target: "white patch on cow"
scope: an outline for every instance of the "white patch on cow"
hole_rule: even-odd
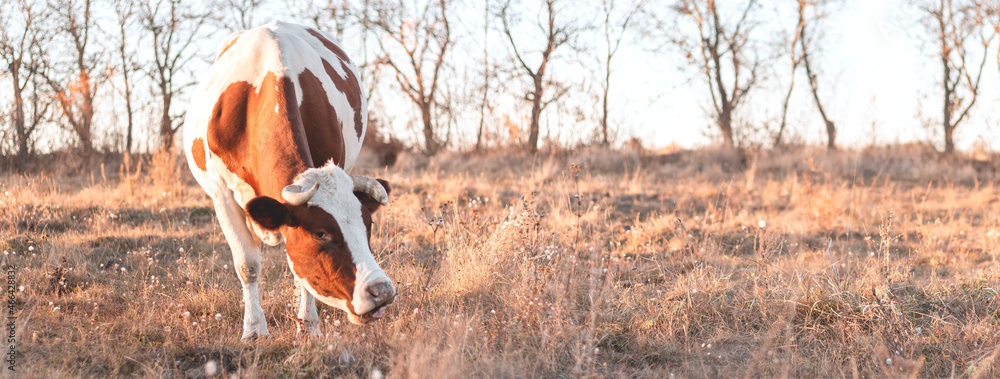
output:
[[[367,237],[367,230],[362,217],[360,200],[353,194],[354,183],[350,176],[342,169],[329,161],[324,167],[311,169],[299,175],[294,183],[306,188],[316,183],[320,184],[318,190],[308,203],[319,207],[331,215],[338,224],[356,267],[356,275],[352,304],[357,314],[366,314],[377,306],[375,302],[367,291],[369,285],[382,281],[392,283],[375,260],[371,252]],[[322,300],[322,296],[313,291],[314,296]]]
[[[274,110],[275,113],[278,114],[280,108],[278,104],[276,104]]]

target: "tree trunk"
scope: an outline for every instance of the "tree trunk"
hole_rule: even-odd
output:
[[[953,135],[954,127],[950,128],[945,127],[945,154],[950,155],[954,153],[955,147],[953,139]]]
[[[93,102],[95,94],[92,92],[90,73],[82,70],[81,74],[83,85],[83,103],[81,111],[82,120],[82,130],[80,134],[81,141],[83,145],[84,152],[87,156],[91,156],[94,151],[92,131],[92,125],[94,113]]]
[[[834,123],[827,116],[818,96],[818,87],[815,76],[812,75],[808,61],[808,59],[805,59],[805,65],[810,81],[811,90],[815,104],[824,122],[828,137],[828,142],[827,146],[829,150],[836,150],[837,148],[835,143],[836,139],[836,128]]]
[[[722,70],[721,57],[718,51],[717,43],[710,52],[712,61],[714,64],[714,83],[718,90],[719,102],[720,106],[715,109],[721,109],[718,120],[720,130],[723,134],[724,141],[724,145],[730,148],[736,148],[733,136],[732,121],[732,116],[736,94],[738,89],[739,83],[734,81],[734,86],[731,96],[725,87],[721,71]],[[733,68],[738,71],[738,66]],[[715,32],[720,33],[720,29]]]
[[[602,100],[602,112],[601,125],[602,137],[601,146],[606,147],[610,146],[608,131],[608,96],[610,84],[610,75],[611,71],[610,67],[612,54],[609,41],[605,64],[605,73]]]
[[[66,119],[79,142],[80,153],[85,157],[90,157],[94,151],[91,131],[93,116],[93,94],[89,74],[85,69],[81,69],[77,81],[71,83],[64,88],[50,80],[50,84],[57,92],[56,98]]]
[[[20,99],[20,94],[16,95],[19,99],[14,100],[18,103],[15,117],[15,125],[18,141],[18,147],[17,158],[15,164],[15,168],[19,171],[23,171],[24,168],[29,156],[29,147],[28,140],[29,136],[26,131],[23,110],[22,99]]]
[[[795,72],[794,67],[792,73],[789,86],[783,101],[782,106],[781,120],[779,125],[779,129],[775,136],[773,143],[773,147],[779,147],[782,143],[783,134],[786,128],[787,122],[787,115],[788,107],[790,103],[790,98],[794,88],[794,84]]]
[[[610,74],[610,70],[608,67],[606,74],[605,81],[605,85],[603,89],[602,106],[602,118],[601,120],[602,136],[601,146],[606,147],[610,145],[609,139],[608,126],[608,96],[610,81],[609,83]],[[610,59],[608,62],[610,63]]]
[[[28,154],[27,135],[25,125],[24,105],[22,89],[19,84],[20,80],[19,74],[20,70],[20,62],[15,61],[10,66],[12,78],[12,82],[14,91],[14,102],[15,106],[14,113],[14,121],[15,131],[17,135],[18,143],[18,147],[17,158],[15,162],[15,168],[19,171],[23,171]]]
[[[133,134],[133,128],[134,124],[133,119],[134,112],[132,107],[131,98],[131,86],[129,74],[129,68],[125,46],[125,32],[124,21],[121,25],[120,31],[122,36],[120,47],[120,56],[121,60],[124,85],[124,93],[126,109],[127,124],[125,150],[126,154],[131,154],[132,150]]]
[[[486,83],[484,84],[484,88],[482,100],[480,106],[480,118],[476,141],[475,150],[480,152],[482,148],[482,139],[484,130],[485,116],[485,109],[487,100],[488,90],[488,72],[486,72],[484,76]]]
[[[161,150],[166,151],[172,148],[174,131],[170,115],[171,96],[167,93],[165,88],[161,88],[163,94],[164,94],[162,111],[160,125]]]
[[[527,143],[530,152],[535,154],[538,150],[539,128],[539,122],[542,105],[542,97],[544,89],[542,85],[542,72],[538,72],[534,79],[534,89],[532,101],[532,106],[529,130],[529,137]]]
[[[481,151],[482,147],[482,140],[484,129],[486,103],[488,99],[489,85],[489,72],[488,49],[487,50],[488,42],[489,20],[490,16],[489,1],[487,0],[484,7],[484,29],[483,40],[484,46],[483,53],[484,83],[483,94],[480,106],[480,118],[475,147],[475,151]]]
[[[948,60],[946,56],[942,56],[943,70],[944,95],[943,114],[943,118],[942,125],[944,130],[945,144],[945,154],[952,154],[954,151],[953,135],[954,127],[951,120],[952,116],[953,91],[949,84],[950,82],[951,72]]]
[[[947,35],[947,25],[945,21],[945,2],[942,0],[938,9],[939,13],[936,16],[939,28],[938,35],[941,45],[940,56],[942,64],[943,74],[943,116],[942,125],[944,130],[945,144],[945,154],[951,155],[954,151],[953,134],[955,125],[952,125],[952,118],[954,99],[954,87],[950,86],[951,80],[951,68],[949,62],[949,56],[951,49]]]
[[[132,153],[133,137],[133,125],[134,127],[133,116],[134,112],[132,108],[131,99],[131,90],[127,72],[125,72],[125,90],[127,118],[126,145],[126,153],[130,154]]]
[[[94,151],[90,129],[90,123],[86,121],[85,117],[83,115],[84,119],[79,121],[77,128],[75,128],[76,133],[80,142],[80,146],[82,154],[86,157],[90,157]]]
[[[435,155],[438,151],[440,147],[434,133],[431,115],[431,103],[425,102],[420,104],[422,121],[423,123],[423,132],[425,140],[425,149],[427,154],[431,156]]]
[[[813,96],[814,102],[825,124],[828,137],[828,150],[836,150],[835,139],[836,141],[836,130],[835,125],[828,117],[823,107],[818,94],[818,81],[815,75],[811,69],[808,46],[806,43],[806,39],[804,36],[800,41],[802,49],[802,60],[810,86],[811,91]],[[802,28],[804,35],[805,31],[804,24]]]
[[[732,111],[730,103],[723,103],[723,110],[719,120],[719,125],[720,129],[723,134],[724,142],[725,146],[732,148],[736,146],[733,138],[732,119],[731,120]]]

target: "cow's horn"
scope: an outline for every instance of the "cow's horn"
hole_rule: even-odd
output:
[[[282,196],[285,201],[292,205],[299,205],[304,204],[310,200],[317,191],[319,187],[319,183],[315,183],[311,188],[304,190],[300,184],[292,184],[285,187],[282,191]]]
[[[388,202],[388,196],[383,186],[376,179],[362,175],[351,175],[354,185],[354,191],[368,194],[377,201],[383,205]]]

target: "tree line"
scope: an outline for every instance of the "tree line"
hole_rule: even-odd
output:
[[[765,130],[769,145],[782,145],[787,134],[789,102],[803,79],[816,116],[824,124],[829,149],[837,148],[838,123],[827,110],[831,95],[824,79],[824,34],[829,16],[844,7],[837,0],[798,0],[777,5],[751,0],[541,0],[535,1],[493,0],[328,0],[279,2],[275,0],[218,0],[208,3],[186,0],[9,0],[0,5],[0,85],[6,88],[0,93],[0,154],[21,165],[41,149],[70,148],[86,157],[100,150],[128,153],[136,152],[138,134],[157,141],[146,148],[170,151],[182,121],[185,104],[201,70],[214,58],[206,44],[233,31],[251,28],[276,17],[311,25],[346,39],[367,90],[373,126],[387,123],[390,116],[378,108],[407,103],[412,110],[413,147],[431,155],[450,148],[483,149],[497,129],[508,128],[507,143],[535,152],[543,143],[544,128],[555,128],[544,116],[556,112],[556,119],[568,119],[577,134],[585,124],[590,143],[607,146],[618,142],[611,115],[618,55],[622,46],[637,46],[660,55],[679,56],[692,85],[705,92],[705,110],[725,146],[741,145],[747,123],[739,121],[766,86],[781,83],[782,99],[776,125]],[[954,153],[954,132],[969,118],[980,95],[985,70],[1000,70],[1000,0],[908,0],[904,5],[914,12],[925,55],[938,63],[938,88],[927,90],[941,99],[939,119],[945,153]],[[459,123],[475,131],[462,141],[453,136]],[[498,112],[504,106],[525,110],[523,119]],[[94,133],[99,122],[115,125],[101,137]],[[56,131],[67,137],[63,140],[43,139]],[[559,75],[570,70],[583,75]]]

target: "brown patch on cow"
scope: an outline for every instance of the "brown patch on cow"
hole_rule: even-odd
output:
[[[196,166],[202,171],[206,171],[206,154],[204,146],[204,141],[200,138],[194,138],[191,148],[192,157],[194,160]]]
[[[346,74],[347,78],[342,78],[326,60],[322,60],[326,72],[336,86],[337,90],[345,94],[354,114],[353,118],[357,135],[360,139],[364,131],[363,129],[362,118],[364,115],[361,105],[362,101],[362,95],[359,82],[353,71],[342,60],[341,66]]]
[[[259,187],[256,178],[244,164],[245,160],[241,159],[244,155],[251,151],[247,129],[249,104],[254,93],[254,89],[250,83],[243,81],[231,83],[220,96],[214,107],[207,131],[207,139],[210,150],[220,158],[230,171],[236,174],[259,193]]]
[[[347,55],[341,48],[331,41],[323,36],[323,35],[316,30],[311,28],[307,28],[308,33],[320,40],[323,45],[329,50],[339,57],[341,61],[350,63],[350,61]]]
[[[231,83],[217,100],[208,126],[207,139],[209,150],[220,158],[228,169],[253,188],[257,194],[280,198],[281,189],[293,181],[295,176],[313,165],[299,113],[293,83],[287,76],[280,79],[272,72],[268,72],[258,90],[249,83],[243,81]]]
[[[238,36],[228,41],[226,41],[226,44],[219,52],[216,59],[217,60],[231,47],[236,43],[239,38],[239,36]]]
[[[345,147],[343,139],[342,124],[335,110],[331,104],[319,78],[306,68],[299,76],[298,80],[302,93],[303,99],[299,109],[306,137],[309,142],[309,150],[314,162],[321,165],[332,159],[338,165],[342,167],[345,160]]]
[[[301,278],[306,279],[319,295],[346,300],[348,308],[354,313],[351,303],[356,279],[356,268],[339,225],[330,214],[315,206],[300,205],[290,207],[292,224],[281,230],[286,239],[286,249],[296,275]],[[328,236],[323,240],[315,238],[315,233],[322,231]]]

